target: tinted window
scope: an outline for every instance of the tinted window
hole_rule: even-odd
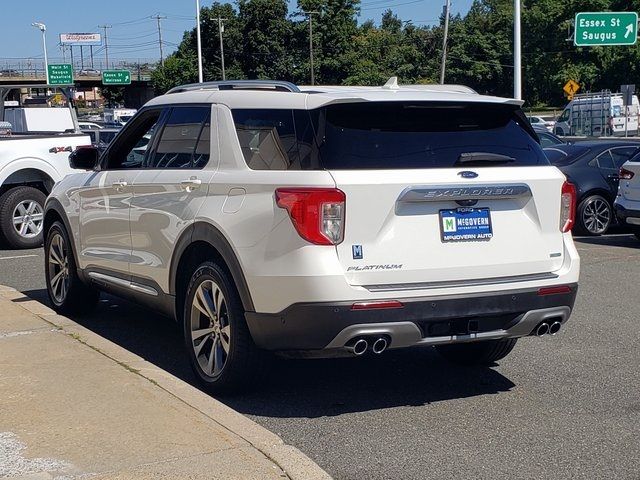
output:
[[[537,142],[524,128],[530,128],[520,110],[512,105],[448,103],[366,102],[333,105],[310,111],[235,109],[233,115],[241,148],[248,166],[253,169],[365,169],[450,168],[457,164],[461,154],[477,152],[501,155],[508,158],[500,162],[477,162],[478,165],[502,166],[548,165],[548,161]]]
[[[256,170],[277,170],[300,169],[300,165],[293,110],[259,109],[234,109],[233,116],[236,130],[244,158],[249,168]]]
[[[523,127],[530,128],[522,112],[516,107],[508,105],[473,103],[447,103],[369,102],[331,105],[320,110],[311,112],[322,166],[328,169],[362,169],[449,168],[462,165],[459,160],[463,153],[484,153],[496,156],[503,156],[505,160],[494,162],[477,161],[474,165],[512,166],[549,165],[548,161],[538,143]]]
[[[611,153],[615,167],[615,168],[619,168],[636,152],[637,148],[635,147],[622,147],[618,148],[611,149]]]
[[[167,169],[192,168],[192,160],[205,123],[208,125],[210,114],[210,107],[174,107],[171,111],[164,126],[159,140],[152,157],[148,159],[147,167]],[[207,149],[207,158],[200,156],[198,160],[200,166],[204,166],[208,160],[208,147]]]
[[[143,112],[127,125],[121,135],[118,142],[114,142],[106,155],[107,169],[129,169],[142,168],[147,150],[147,145],[152,137],[154,131],[161,114],[161,110],[151,110]]]
[[[597,161],[598,167],[602,169],[606,169],[610,170],[615,169],[615,166],[610,151],[606,151],[597,157]]]
[[[538,135],[540,139],[540,143],[542,148],[544,148],[555,145],[564,143],[562,141],[553,135],[548,133],[538,132]]]

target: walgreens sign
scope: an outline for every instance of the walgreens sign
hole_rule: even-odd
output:
[[[60,43],[64,45],[102,45],[102,39],[100,33],[64,33],[60,35]]]

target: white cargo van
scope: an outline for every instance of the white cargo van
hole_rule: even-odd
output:
[[[584,136],[615,136],[636,135],[638,131],[639,100],[637,96],[632,96],[632,104],[625,107],[622,94],[604,91],[597,93],[588,93],[576,95],[565,108],[555,124],[554,133],[561,136],[569,135]]]

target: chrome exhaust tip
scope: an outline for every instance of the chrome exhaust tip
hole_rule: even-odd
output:
[[[557,321],[554,321],[550,326],[548,332],[551,335],[556,335],[560,330],[562,326],[561,322]]]
[[[549,324],[545,322],[542,322],[536,329],[535,334],[540,337],[548,333],[549,331]]]
[[[386,349],[388,345],[388,342],[386,338],[382,337],[381,337],[376,340],[375,341],[372,346],[372,350],[374,354],[379,354],[383,353]]]
[[[345,348],[353,354],[357,356],[363,355],[368,349],[368,344],[367,340],[361,338],[356,340],[350,345],[346,345]]]

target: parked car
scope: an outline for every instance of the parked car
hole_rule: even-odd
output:
[[[83,68],[83,69],[79,71],[78,75],[81,76],[101,76],[101,71],[93,68]]]
[[[78,124],[81,130],[98,130],[104,128],[103,126],[93,122],[85,121],[78,121]]]
[[[529,116],[527,117],[533,127],[534,126],[543,127],[546,131],[551,132],[553,131],[553,126],[554,128],[555,123],[554,121],[546,120],[541,117],[537,116]]]
[[[87,172],[67,177],[55,187],[46,204],[46,284],[51,303],[59,313],[95,307],[99,290],[106,290],[160,310],[180,322],[192,368],[206,389],[221,392],[254,385],[261,375],[265,350],[308,357],[357,356],[413,346],[433,346],[450,361],[486,365],[506,357],[521,337],[555,334],[570,317],[577,290],[580,260],[570,232],[574,219],[575,189],[544,155],[516,100],[483,96],[464,86],[405,88],[392,79],[384,87],[298,87],[287,82],[235,81],[186,85],[150,101],[130,120],[100,158],[95,148],[78,149],[71,157],[70,164]]]
[[[44,205],[46,197],[55,183],[74,171],[69,166],[68,157],[79,145],[88,145],[89,139],[86,135],[77,133],[77,125],[74,121],[75,117],[69,108],[49,108],[45,105],[41,108],[34,107],[26,108],[21,107],[0,109],[0,123],[4,125],[3,131],[11,131],[11,135],[0,137],[0,243],[10,248],[18,249],[40,247],[43,241]],[[7,94],[8,90],[17,89],[21,86],[0,86],[0,98]]]
[[[553,165],[557,166],[577,188],[578,202],[575,227],[577,233],[588,235],[604,235],[614,221],[613,204],[617,194],[619,181],[619,168],[630,158],[640,150],[640,142],[620,141],[589,141],[568,145],[558,145],[543,149]]]
[[[16,70],[12,69],[2,69],[4,70],[0,70],[0,77],[16,77],[21,76],[20,72]]]
[[[629,226],[631,230],[640,241],[640,152],[634,156],[622,165],[619,172],[620,182],[618,193],[614,206],[618,220],[620,224]]]

